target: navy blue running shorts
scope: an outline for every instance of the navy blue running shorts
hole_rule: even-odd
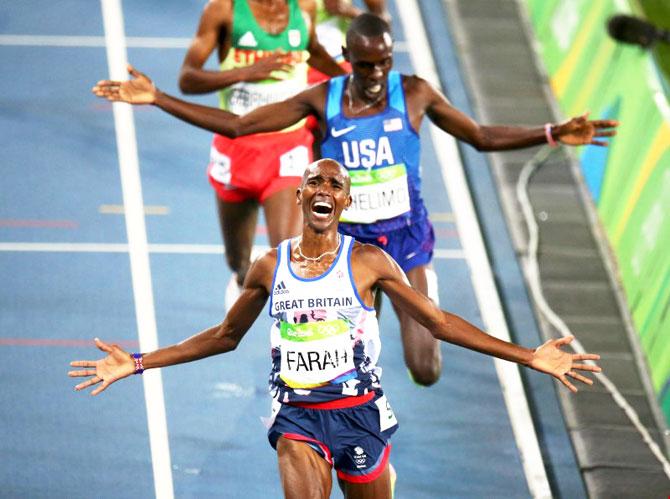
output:
[[[376,479],[384,470],[388,462],[390,451],[390,437],[398,428],[397,420],[385,396],[377,395],[358,406],[334,409],[310,408],[285,404],[280,404],[268,433],[268,438],[272,447],[276,449],[278,439],[282,437],[307,443],[331,465],[336,469],[338,478],[355,483],[367,483]]]
[[[399,265],[405,273],[416,267],[428,264],[432,261],[435,239],[433,227],[429,219],[425,218],[405,227],[371,238],[355,237],[359,242],[378,246],[389,254]]]

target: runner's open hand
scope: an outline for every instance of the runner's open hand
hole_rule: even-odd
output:
[[[572,342],[574,337],[570,336],[562,338],[549,340],[535,350],[531,361],[529,367],[551,375],[555,377],[569,389],[574,392],[578,391],[576,387],[566,378],[569,377],[589,385],[593,384],[592,380],[576,372],[576,370],[596,372],[601,372],[599,365],[576,363],[574,361],[597,360],[601,357],[596,354],[571,354],[560,349],[561,346],[566,345]]]
[[[96,95],[111,101],[118,101],[133,104],[153,104],[156,98],[156,88],[152,81],[144,74],[136,70],[129,64],[127,68],[132,79],[125,81],[101,80],[92,88],[92,92]]]
[[[552,134],[555,140],[567,145],[577,146],[578,145],[589,145],[608,146],[607,140],[598,140],[597,137],[610,137],[616,134],[615,128],[620,124],[614,120],[588,120],[588,112],[580,116],[575,117],[561,124],[554,126],[552,130]]]
[[[92,377],[75,386],[75,390],[82,390],[96,384],[101,383],[101,385],[92,391],[90,395],[96,395],[103,391],[110,385],[118,380],[134,374],[135,370],[135,364],[130,354],[126,352],[117,345],[113,344],[107,344],[96,338],[95,343],[100,350],[108,354],[105,358],[95,361],[87,360],[73,361],[69,364],[73,367],[89,368],[82,370],[77,370],[68,372],[69,377]]]

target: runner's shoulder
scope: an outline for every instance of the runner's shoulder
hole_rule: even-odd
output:
[[[270,248],[260,255],[259,257],[252,261],[245,282],[245,286],[249,285],[251,287],[264,287],[269,292],[272,286],[272,282],[274,275],[278,257],[278,248]]]
[[[402,74],[401,76],[404,89],[406,93],[414,93],[425,92],[433,89],[433,86],[426,80],[414,74],[410,75]]]
[[[381,279],[386,279],[396,277],[399,270],[397,263],[393,260],[391,256],[382,249],[375,245],[362,243],[356,241],[352,250],[352,258],[351,256],[352,267],[363,269],[366,276],[374,281]]]
[[[391,258],[384,250],[377,246],[372,244],[362,243],[358,241],[355,241],[352,251],[352,261],[358,264],[369,266],[382,264],[386,263],[389,258]]]
[[[224,23],[228,24],[232,22],[233,12],[233,0],[209,0],[204,7],[202,16],[207,17],[212,21],[216,21],[219,23]]]

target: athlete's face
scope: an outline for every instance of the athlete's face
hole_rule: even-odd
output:
[[[302,183],[297,192],[297,198],[302,207],[304,221],[312,228],[318,232],[322,232],[330,228],[336,228],[341,212],[351,204],[350,187],[350,179],[346,170],[338,162],[328,159],[324,159],[311,164],[307,169],[303,177]]]
[[[386,90],[387,76],[392,67],[392,40],[389,33],[385,33],[381,36],[369,37],[360,35],[354,36],[344,53],[346,60],[352,65],[353,83],[356,87],[357,94],[362,96],[371,101],[379,98]]]

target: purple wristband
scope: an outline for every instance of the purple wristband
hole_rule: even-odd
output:
[[[144,372],[143,361],[143,355],[140,353],[133,353],[132,356],[135,366],[135,370],[134,374],[141,374]]]

